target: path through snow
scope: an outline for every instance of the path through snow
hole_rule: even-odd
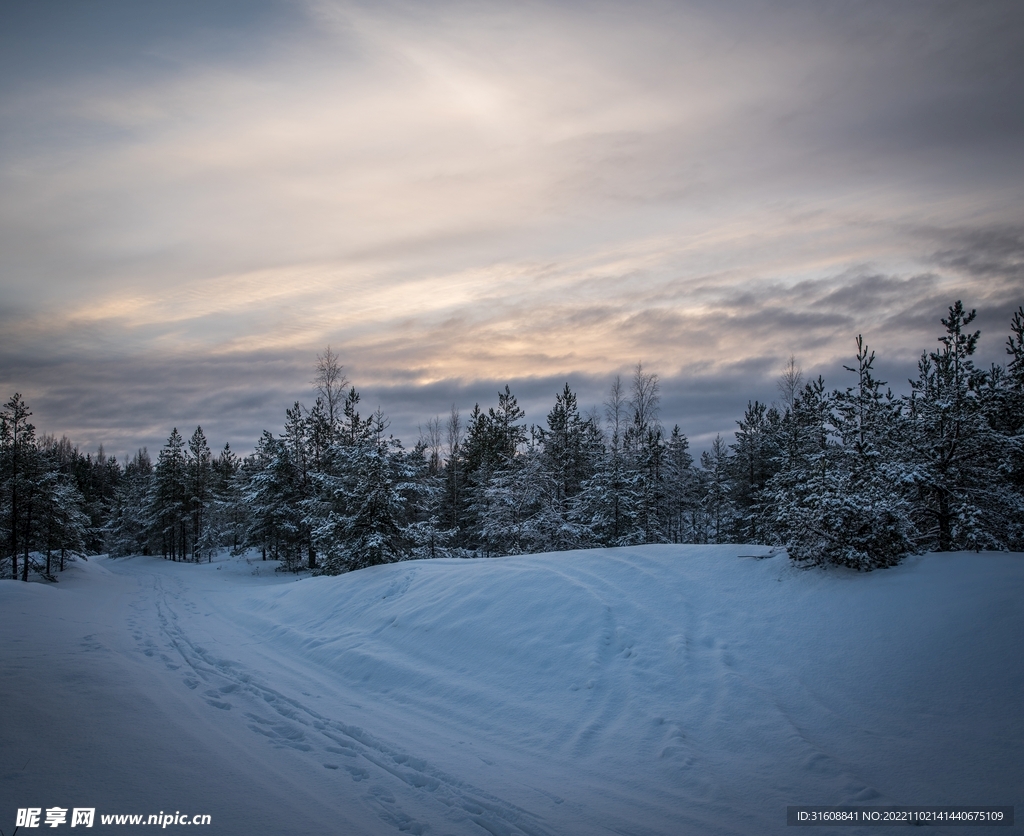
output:
[[[296,578],[269,572],[267,563],[229,557],[201,567],[148,558],[94,559],[74,567],[57,586],[0,582],[0,707],[0,818],[11,821],[18,806],[95,806],[101,812],[210,812],[213,833],[468,834],[744,834],[785,832],[786,804],[1015,804],[1023,811],[1024,561],[1020,555],[927,555],[872,575],[797,570],[783,559],[739,559],[751,548],[660,546],[473,561],[437,560],[378,567],[337,578]]]

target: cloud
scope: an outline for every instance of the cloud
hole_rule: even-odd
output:
[[[1024,283],[1024,227],[998,226],[992,227],[947,230],[936,234],[944,239],[945,247],[934,254],[933,258],[939,264],[980,279],[995,279],[1011,283],[1018,291]]]
[[[1023,123],[1013,95],[1024,79],[1022,8],[1017,3],[819,6],[785,3],[589,4],[359,4],[325,1],[278,5],[159,8],[148,18],[134,5],[98,3],[100,24],[46,26],[26,10],[6,20],[46,61],[23,51],[0,87],[0,386],[33,394],[40,423],[91,444],[100,438],[159,440],[173,423],[202,423],[209,435],[250,442],[296,398],[307,398],[310,360],[328,343],[341,355],[357,385],[378,397],[403,437],[457,396],[475,398],[515,380],[539,418],[564,379],[577,380],[596,404],[611,377],[640,361],[683,394],[666,394],[666,408],[701,436],[732,427],[731,412],[751,397],[774,398],[774,376],[792,353],[809,370],[839,370],[858,332],[902,369],[934,341],[939,317],[956,297],[979,308],[983,330],[1002,329],[1020,298]]]

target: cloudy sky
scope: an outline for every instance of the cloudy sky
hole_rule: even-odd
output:
[[[663,421],[680,424],[698,449],[718,431],[729,432],[749,398],[773,399],[776,378],[789,358],[838,387],[860,332],[878,352],[881,375],[901,389],[922,349],[935,347],[940,317],[957,297],[979,311],[982,362],[1001,361],[1010,315],[1024,300],[1024,9],[1020,2],[925,2],[407,3],[42,0],[0,5],[0,394],[24,393],[38,428],[120,455],[144,444],[154,452],[176,424],[186,433],[201,423],[212,443],[249,451],[262,428],[279,430],[291,401],[310,403],[315,355],[330,344],[371,412],[379,403],[406,442],[436,413],[491,404],[507,381],[537,423],[567,380],[585,405],[600,404],[615,374],[627,375],[639,360],[662,380]]]

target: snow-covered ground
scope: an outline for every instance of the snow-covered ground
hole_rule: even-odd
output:
[[[77,563],[54,585],[0,581],[0,829],[10,835],[17,807],[94,807],[101,813],[211,814],[210,834],[696,834],[784,833],[787,804],[1015,804],[1024,816],[1024,560],[1020,554],[929,554],[872,574],[795,569],[783,556],[761,561],[737,556],[765,550],[751,547],[655,546],[482,560],[435,560],[382,566],[335,578],[297,578],[272,572],[273,563],[226,557],[200,567],[145,557]],[[132,826],[100,826],[89,832],[134,833]],[[848,836],[877,829],[840,828]]]

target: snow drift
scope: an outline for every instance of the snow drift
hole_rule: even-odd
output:
[[[267,563],[229,557],[199,567],[144,557],[77,564],[57,585],[0,583],[0,707],[0,818],[9,833],[18,807],[96,807],[98,813],[205,812],[213,817],[207,833],[472,834],[746,834],[784,832],[788,804],[1017,804],[1024,802],[1024,660],[1024,558],[1013,554],[929,554],[872,574],[797,569],[781,557],[761,561],[737,556],[762,551],[748,546],[654,546],[479,560],[418,561],[377,567],[334,578],[295,578],[269,572]],[[131,832],[98,822],[94,832]]]

